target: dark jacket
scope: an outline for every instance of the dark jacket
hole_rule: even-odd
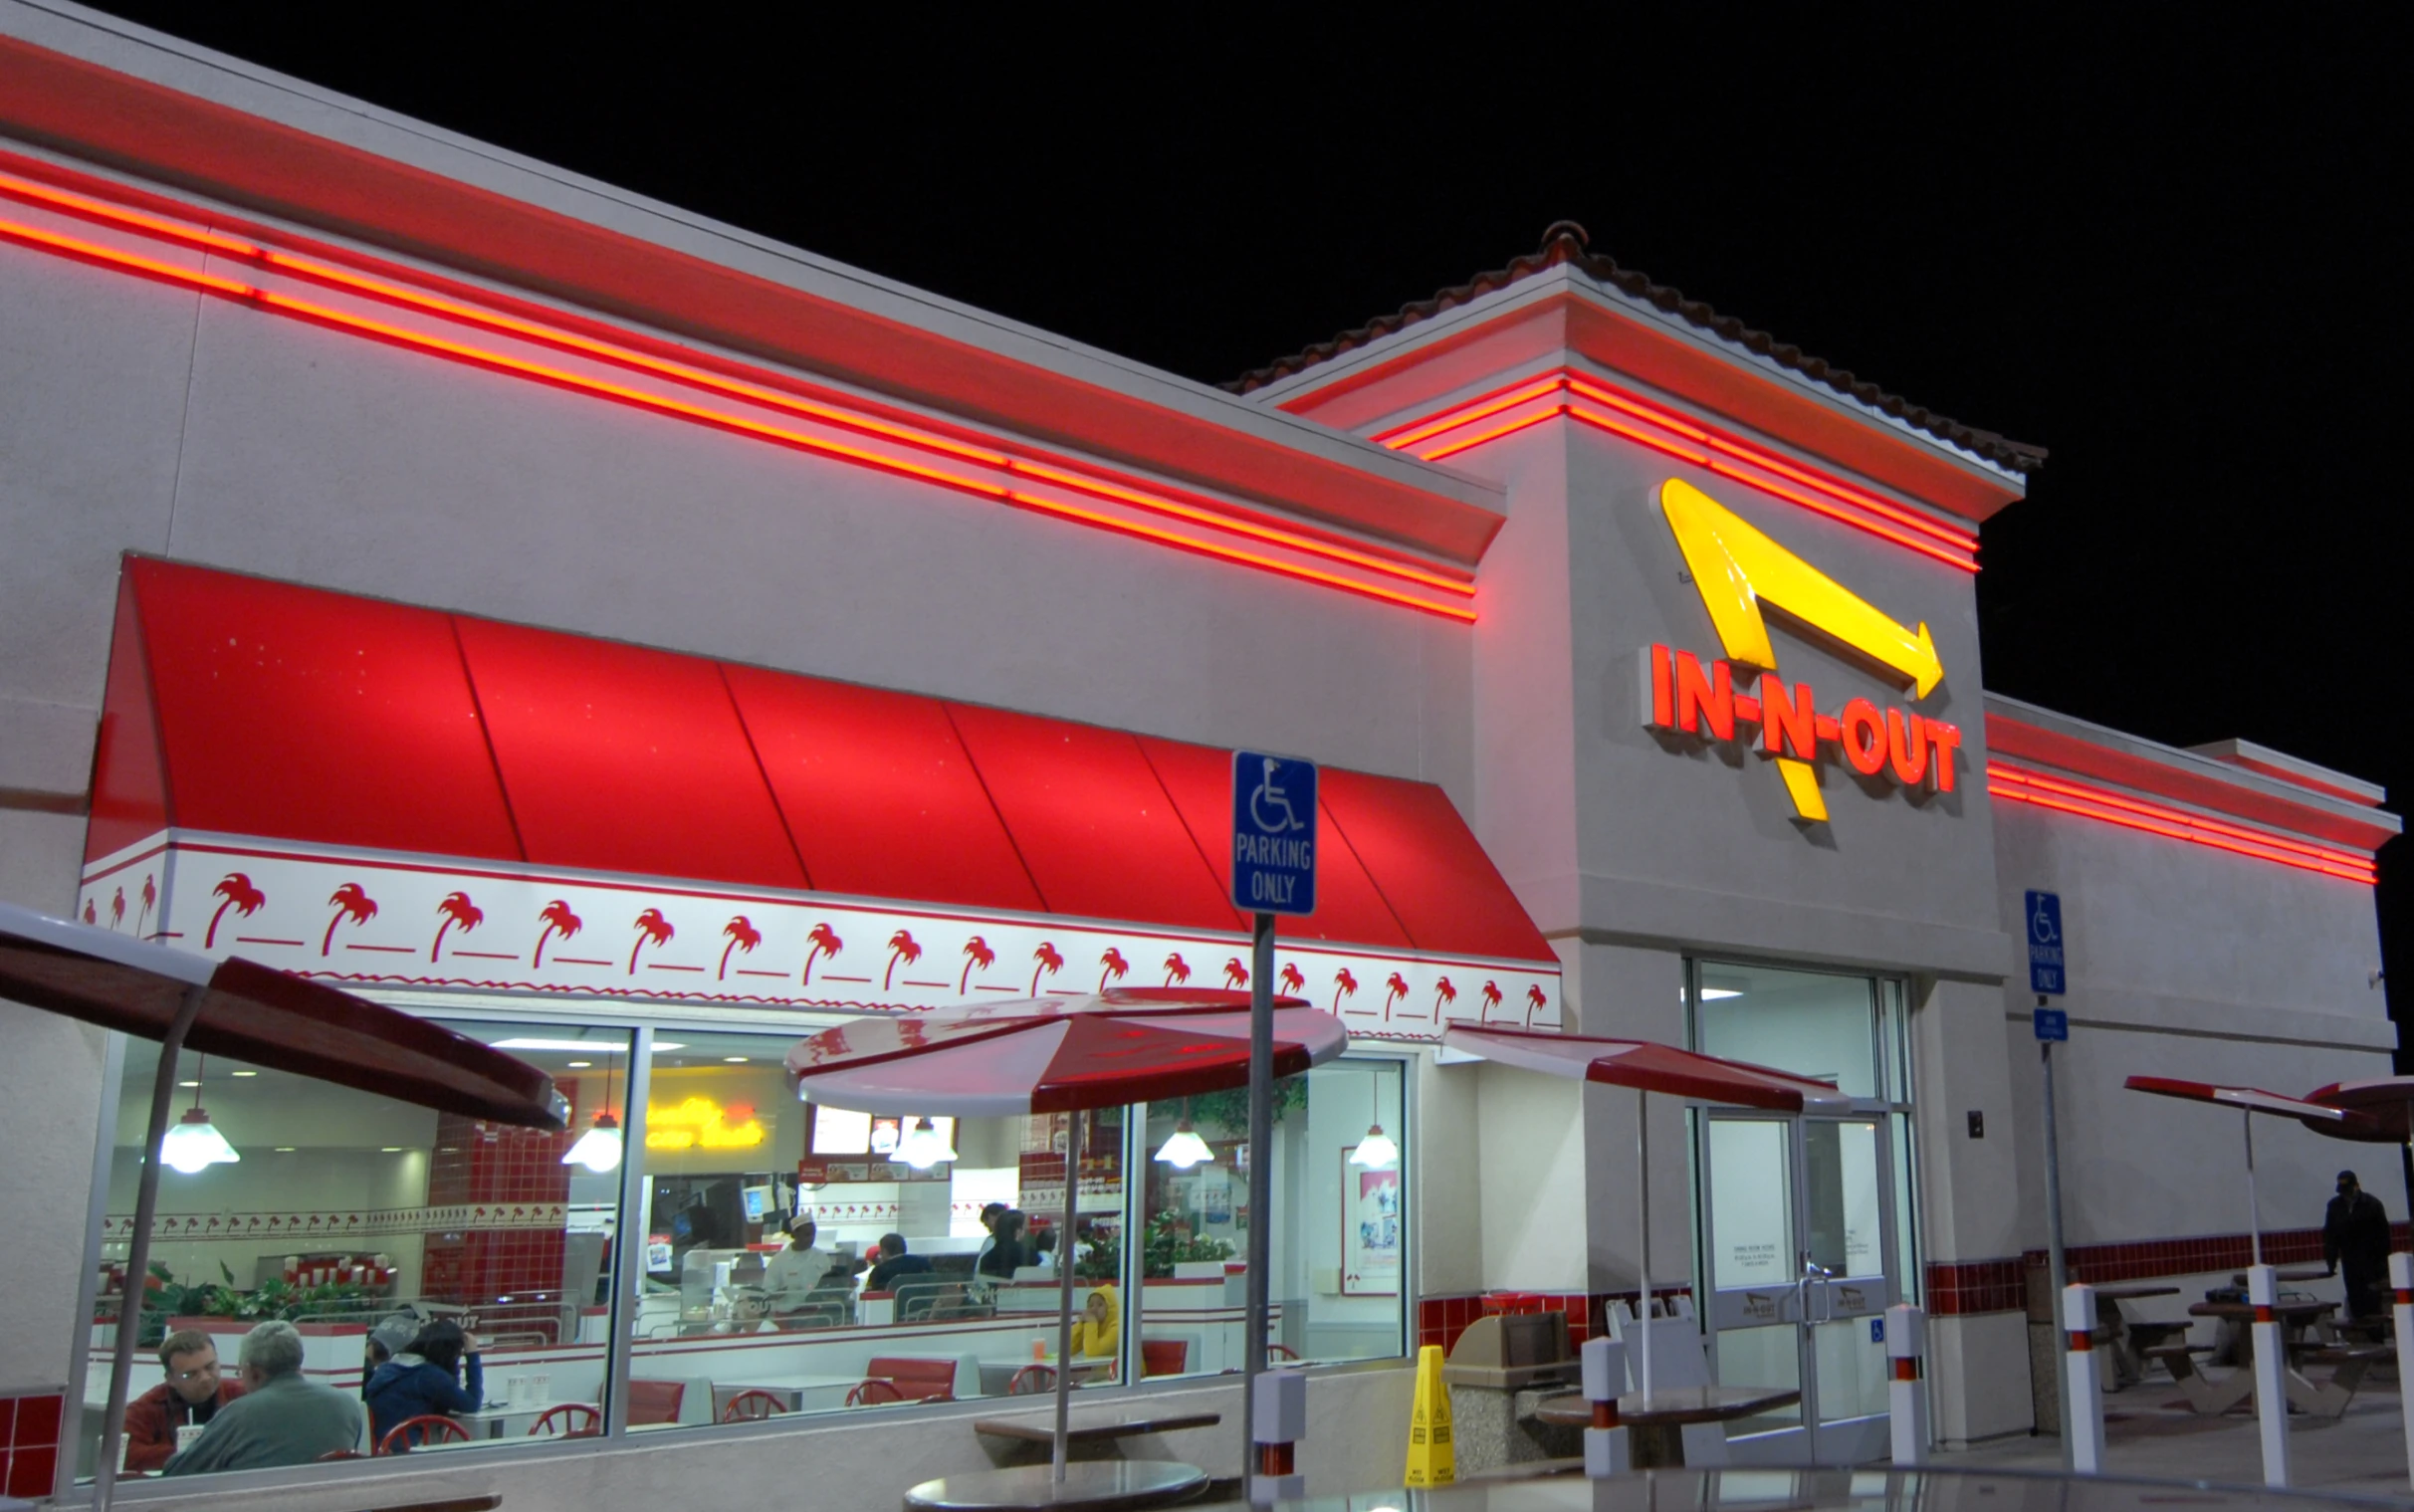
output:
[[[467,1355],[463,1362],[466,1385],[456,1382],[449,1374],[415,1354],[405,1353],[379,1367],[370,1379],[365,1397],[370,1417],[372,1442],[378,1442],[396,1424],[414,1416],[475,1411],[484,1405],[482,1363],[478,1354]]]
[[[197,1406],[187,1403],[164,1382],[128,1403],[124,1416],[125,1468],[129,1471],[158,1471],[176,1451],[176,1429],[181,1426],[207,1423],[219,1407],[243,1395],[243,1387],[234,1379],[223,1379],[214,1401]]]
[[[906,1276],[930,1273],[933,1269],[931,1259],[922,1255],[905,1253],[891,1257],[885,1257],[872,1266],[866,1284],[867,1291],[890,1291],[896,1279]]]
[[[2380,1200],[2360,1188],[2348,1196],[2333,1196],[2327,1206],[2323,1231],[2324,1263],[2333,1266],[2341,1265],[2360,1274],[2384,1272],[2391,1245],[2390,1224]]]

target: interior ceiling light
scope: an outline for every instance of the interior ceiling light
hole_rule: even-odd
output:
[[[1175,1132],[1156,1152],[1155,1161],[1186,1171],[1203,1164],[1212,1164],[1213,1151],[1195,1131],[1190,1115],[1190,1099],[1184,1098],[1182,1117]]]
[[[957,1161],[958,1156],[950,1138],[940,1133],[929,1115],[917,1120],[900,1141],[895,1151],[896,1158],[917,1170],[927,1170],[940,1163]]]
[[[606,1094],[592,1124],[563,1155],[560,1164],[579,1165],[596,1174],[607,1174],[619,1168],[623,1158],[623,1139],[618,1123],[612,1113],[611,1072],[607,1064]],[[506,1041],[501,1047],[511,1046],[514,1042]],[[572,1048],[588,1048],[584,1044]],[[665,1048],[657,1042],[656,1049]]]
[[[186,1175],[196,1174],[211,1165],[239,1162],[240,1156],[212,1123],[201,1105],[198,1091],[200,1080],[179,1084],[197,1089],[194,1104],[162,1139],[159,1153],[162,1161],[173,1170]],[[206,1061],[204,1057],[200,1063],[205,1072]]]
[[[1348,1164],[1372,1170],[1386,1170],[1397,1164],[1399,1157],[1398,1146],[1386,1133],[1380,1123],[1380,1084],[1370,1078],[1371,1113],[1374,1119],[1366,1137],[1353,1151]]]

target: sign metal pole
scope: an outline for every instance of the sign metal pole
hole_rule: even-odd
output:
[[[2092,1331],[2093,1317],[2066,1317],[2073,1293],[2067,1273],[2060,1177],[2053,1044],[2069,1037],[2068,1012],[2048,1006],[2052,996],[2063,994],[2067,986],[2065,945],[2060,898],[2056,893],[2031,890],[2025,893],[2024,909],[2030,964],[2031,988],[2038,996],[2032,1022],[2041,1053],[2046,1199],[2049,1228],[2049,1278],[2057,1352],[2068,1338]],[[2058,1397],[2058,1423],[2064,1469],[2076,1466],[2075,1424],[2079,1423],[2071,1397],[2073,1375],[2066,1370]]]
[[[2049,1222],[2049,1260],[2051,1295],[2058,1313],[2067,1302],[2067,1277],[2059,1171],[2055,1086],[2051,1038],[2040,1043],[2043,1078],[2046,1198]],[[2075,1446],[2072,1430],[2074,1418],[2069,1390],[2058,1393],[2062,1456],[2065,1470],[2075,1469]],[[2074,1320],[2058,1317],[2055,1321],[2058,1349],[2063,1331],[2079,1326],[2092,1329],[2092,1320]]]
[[[1265,1366],[1270,1292],[1272,1094],[1272,994],[1274,915],[1260,912],[1253,917],[1251,983],[1251,1053],[1249,1091],[1249,1222],[1247,1255],[1243,1426],[1253,1432],[1256,1388]],[[1253,1436],[1244,1449],[1244,1465],[1253,1451]]]

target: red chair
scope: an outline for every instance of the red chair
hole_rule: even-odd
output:
[[[1268,1360],[1281,1360],[1287,1362],[1298,1362],[1301,1358],[1297,1351],[1286,1345],[1278,1343],[1270,1343],[1265,1347]]]
[[[354,1449],[335,1449],[318,1456],[318,1462],[331,1462],[349,1460],[364,1459],[370,1456]]]
[[[399,1421],[382,1436],[376,1452],[386,1455],[401,1453],[430,1443],[469,1442],[471,1436],[464,1426],[447,1415],[422,1414]]]
[[[634,1425],[674,1424],[678,1421],[686,1387],[685,1381],[631,1380],[629,1384],[629,1424]]]
[[[1056,1371],[1047,1365],[1028,1365],[1017,1371],[1008,1383],[1005,1394],[1009,1396],[1050,1394],[1056,1389]]]
[[[772,1416],[784,1414],[787,1409],[779,1398],[770,1392],[751,1389],[736,1395],[723,1409],[721,1420],[725,1423],[763,1420]]]
[[[573,1438],[603,1435],[604,1427],[602,1414],[594,1407],[580,1404],[563,1404],[546,1410],[530,1428],[528,1436]]]
[[[845,1401],[847,1406],[873,1405],[901,1403],[907,1400],[904,1394],[889,1380],[878,1378],[868,1379],[849,1391]]]
[[[1187,1366],[1188,1340],[1143,1339],[1142,1346],[1144,1377],[1184,1374]]]

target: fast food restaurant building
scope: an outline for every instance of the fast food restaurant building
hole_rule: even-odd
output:
[[[1410,1358],[1514,1292],[1566,1310],[1579,1338],[1637,1286],[1635,1099],[1438,1054],[1441,1026],[1477,1022],[1655,1039],[1840,1080],[1861,1111],[1821,1122],[1652,1109],[1653,1285],[1694,1307],[1720,1380],[1804,1386],[1802,1410],[1737,1429],[1738,1458],[1882,1454],[1883,1363],[1866,1322],[1897,1299],[1929,1309],[1935,1432],[1959,1443],[2032,1426],[2024,1258],[2047,1238],[2024,895],[2062,896],[2072,1031],[2062,1067],[2062,1179],[2075,1270],[2090,1280],[2227,1275],[2246,1251],[2231,1128],[2120,1093],[2134,1071],[2298,1090],[2390,1067],[2371,894],[2373,851],[2399,829],[2376,787],[2241,742],[2183,752],[1984,692],[1974,601],[1983,523],[2018,502],[2043,452],[1932,414],[1618,266],[1557,226],[1536,254],[1221,388],[1205,387],[75,8],[4,4],[0,33],[0,896],[113,929],[319,975],[514,1047],[628,1132],[618,1172],[563,1167],[562,1146],[244,1067],[196,1066],[193,1091],[243,1159],[165,1183],[157,1252],[174,1281],[329,1288],[310,1369],[356,1387],[361,1297],[469,1310],[489,1339],[490,1399],[600,1404],[603,1437],[511,1441],[428,1460],[329,1464],[182,1491],[181,1505],[348,1506],[361,1475],[496,1488],[532,1506],[722,1479],[779,1488],[808,1466],[835,1506],[881,1504],[919,1474],[985,1463],[966,1421],[1030,1354],[1011,1286],[982,1306],[847,1297],[795,1328],[748,1315],[738,1277],[796,1209],[849,1252],[894,1229],[939,1258],[972,1254],[986,1199],[1048,1213],[1066,1179],[1061,1120],[966,1121],[950,1166],[908,1169],[884,1132],[795,1106],[774,1071],[785,1044],[844,1015],[1100,985],[1243,985],[1247,924],[1219,899],[1226,752],[1273,749],[1324,763],[1322,909],[1279,938],[1280,985],[1341,1014],[1354,1042],[1285,1112],[1275,1154],[1278,1339],[1313,1372],[1307,1469],[1318,1490],[1396,1478]],[[12,1327],[0,1332],[1,1488],[74,1497],[104,1395],[151,1048],[0,1004]],[[1214,1246],[1244,1231],[1234,1133],[1206,1106],[1132,1109],[1086,1133],[1083,1264],[1127,1293],[1121,1379],[1237,1412],[1237,1283],[1214,1275]],[[2261,1150],[2267,1244],[2303,1256],[2340,1153],[2291,1129]],[[899,1372],[954,1400],[848,1408],[833,1382]],[[1151,1155],[1179,1121],[1199,1122],[1217,1161],[1177,1173]],[[1172,1436],[1166,1449],[1229,1473],[1237,1428]],[[769,1422],[715,1421],[756,1381],[783,1398]],[[1350,1163],[1373,1123],[1400,1140],[1391,1169]]]

